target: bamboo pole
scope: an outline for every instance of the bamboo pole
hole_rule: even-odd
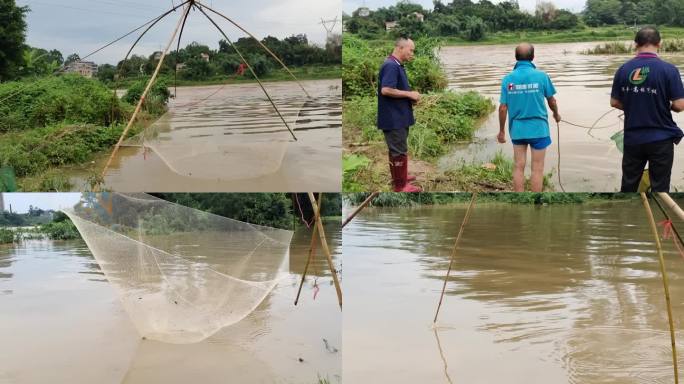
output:
[[[662,278],[666,301],[669,324],[672,352],[673,367],[675,384],[679,383],[678,377],[677,354],[673,318],[671,306],[671,301],[669,291],[669,286],[665,267],[665,263],[662,248],[656,223],[647,198],[646,193],[640,193],[642,202],[646,212],[652,233],[654,237],[659,258],[660,267]]]
[[[669,209],[676,214],[679,219],[684,221],[684,211],[667,193],[663,192],[658,192],[657,194]]]
[[[333,280],[336,290],[340,309],[342,309],[342,293],[336,270],[333,263],[331,254],[326,241],[325,233],[322,221],[320,215],[316,219],[316,223],[322,248],[326,256],[329,268],[331,272]],[[313,208],[315,212],[320,212],[318,205],[312,192],[308,192],[308,196]]]
[[[312,232],[310,244],[307,261],[304,270],[300,283],[294,304],[296,306],[298,303],[303,285],[307,274],[310,263],[312,262],[315,254],[316,241],[317,231],[317,226],[314,226]],[[322,195],[323,194],[319,193],[319,204],[318,209],[314,213],[314,220],[317,220],[320,214],[320,210],[322,206]]]
[[[443,352],[439,336],[437,330],[434,326],[433,329],[434,333],[437,343],[437,344],[441,359],[443,363],[444,374],[449,384],[453,384],[451,377],[449,376],[448,369],[447,361]]]
[[[477,197],[477,193],[473,193],[468,207],[461,225],[456,239],[453,247],[450,261],[446,276],[443,285],[438,305],[433,322],[436,323],[438,316],[442,303],[450,273],[451,272],[457,249],[465,227],[468,221],[475,203]]]
[[[252,38],[268,53],[288,72],[297,83],[308,98],[312,98],[311,97],[299,80],[290,70],[278,56],[274,53],[264,44],[252,34],[241,26],[225,15],[217,11],[212,8],[207,6],[201,2],[196,0],[195,3],[201,7],[205,8],[226,20],[245,33]]]
[[[179,20],[169,41],[159,60],[158,64],[143,93],[140,98],[132,116],[114,148],[114,149],[107,162],[102,172],[102,177],[104,178],[107,170],[111,164],[123,141],[138,115],[141,109],[145,99],[158,75],[164,60],[172,44],[185,16],[190,10],[192,6],[192,2],[190,2],[183,11],[183,14]]]
[[[375,191],[362,202],[343,222],[341,226],[341,228],[343,228],[359,213],[376,197],[378,196],[380,192],[379,191]]]

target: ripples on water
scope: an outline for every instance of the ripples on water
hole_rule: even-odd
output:
[[[549,207],[486,205],[476,207],[461,239],[444,304],[454,315],[441,315],[440,325],[449,336],[455,326],[461,337],[471,339],[477,334],[487,334],[493,345],[471,345],[476,350],[491,350],[497,357],[499,348],[518,354],[520,369],[538,370],[542,361],[563,369],[569,383],[671,383],[672,372],[670,344],[665,303],[655,247],[641,204],[637,201]],[[448,263],[452,245],[466,207],[452,208],[367,210],[345,233],[345,249],[351,242],[351,249],[345,251],[370,260],[381,246],[384,253],[405,252],[413,255],[413,262],[397,257],[397,263],[384,262],[373,267],[378,283],[385,285],[402,275],[403,292],[431,292],[436,304]],[[676,324],[681,325],[684,320],[684,263],[668,240],[664,245]],[[445,356],[454,355],[460,347],[458,341],[441,341]],[[413,333],[426,330],[404,328],[408,322],[397,320],[396,332]],[[450,376],[469,375],[468,367],[462,367]],[[408,317],[429,317],[429,313],[405,312]],[[463,315],[463,309],[477,307],[477,313]],[[463,324],[465,317],[474,317],[473,323]],[[370,292],[377,289],[370,285],[363,288]],[[392,276],[382,272],[391,266]],[[451,360],[449,366],[458,366],[458,361]],[[427,349],[418,353],[432,353]]]

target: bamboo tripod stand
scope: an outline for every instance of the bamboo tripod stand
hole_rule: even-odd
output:
[[[244,28],[225,15],[205,5],[197,0],[187,0],[158,17],[135,29],[134,31],[148,25],[132,46],[124,59],[125,62],[135,46],[150,29],[161,20],[179,7],[183,7],[183,11],[169,40],[159,59],[158,63],[141,96],[136,105],[135,109],[107,161],[100,176],[103,180],[106,173],[123,142],[135,122],[150,91],[161,69],[175,38],[179,34],[177,51],[179,48],[182,35],[188,15],[192,9],[197,9],[209,20],[238,55],[256,81],[271,105],[291,135],[294,141],[298,141],[294,131],[286,121],[281,112],[252,67],[237,47],[228,37],[218,24],[207,14],[206,9],[224,19],[254,39],[258,44],[262,48],[279,63],[296,82],[308,98],[312,98],[301,83],[279,57],[253,35]],[[118,41],[121,37],[97,50],[94,53]],[[123,37],[131,34],[130,32]]]

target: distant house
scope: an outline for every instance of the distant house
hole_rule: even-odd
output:
[[[398,22],[396,21],[386,21],[385,24],[386,31],[390,31],[394,29],[398,26]]]
[[[365,7],[360,7],[358,10],[358,16],[361,17],[367,17],[370,15],[370,11],[369,8]]]
[[[424,15],[421,13],[417,12],[413,12],[412,14],[418,21],[423,22],[424,22]]]
[[[160,51],[158,51],[153,54],[153,59],[155,60],[159,60],[161,58],[162,54],[162,52]]]
[[[176,71],[179,71],[185,68],[186,68],[186,64],[184,63],[180,63],[176,64]]]
[[[94,62],[84,61],[77,61],[69,63],[65,67],[63,71],[69,73],[77,73],[85,77],[91,78],[97,75],[98,70],[98,66]]]
[[[200,53],[200,54],[201,60],[202,58],[205,62],[209,62],[210,58],[209,54],[205,53]]]

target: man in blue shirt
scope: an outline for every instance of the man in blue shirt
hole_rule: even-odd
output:
[[[637,53],[636,57],[623,64],[617,71],[614,78],[611,95],[611,106],[623,110],[625,116],[621,192],[636,192],[647,162],[651,189],[656,192],[669,192],[675,144],[679,143],[684,134],[673,120],[671,111],[679,112],[684,110],[684,90],[678,69],[673,65],[660,59],[657,54],[661,41],[660,34],[655,28],[646,27],[637,32],[635,39]]]
[[[408,147],[407,143],[409,127],[415,123],[412,106],[420,100],[420,93],[411,90],[403,63],[412,60],[414,56],[415,44],[410,38],[399,38],[395,43],[395,47],[392,54],[387,58],[380,68],[378,86],[378,108],[377,127],[383,131],[389,151],[390,169],[393,182],[393,191],[398,192],[420,192],[421,188],[408,183],[416,178],[414,177],[408,178]]]
[[[548,75],[542,71],[538,70],[532,62],[534,58],[534,48],[531,44],[523,43],[516,47],[515,54],[517,62],[512,72],[505,76],[502,82],[499,111],[499,119],[500,131],[497,137],[499,143],[506,143],[505,127],[507,119],[510,134],[514,147],[514,161],[515,165],[513,175],[514,189],[517,193],[524,191],[524,174],[527,156],[527,147],[531,147],[532,172],[531,179],[531,191],[541,193],[543,185],[543,176],[545,152],[551,142],[546,103],[553,112],[553,117],[557,123],[561,120],[554,95],[556,91]]]

